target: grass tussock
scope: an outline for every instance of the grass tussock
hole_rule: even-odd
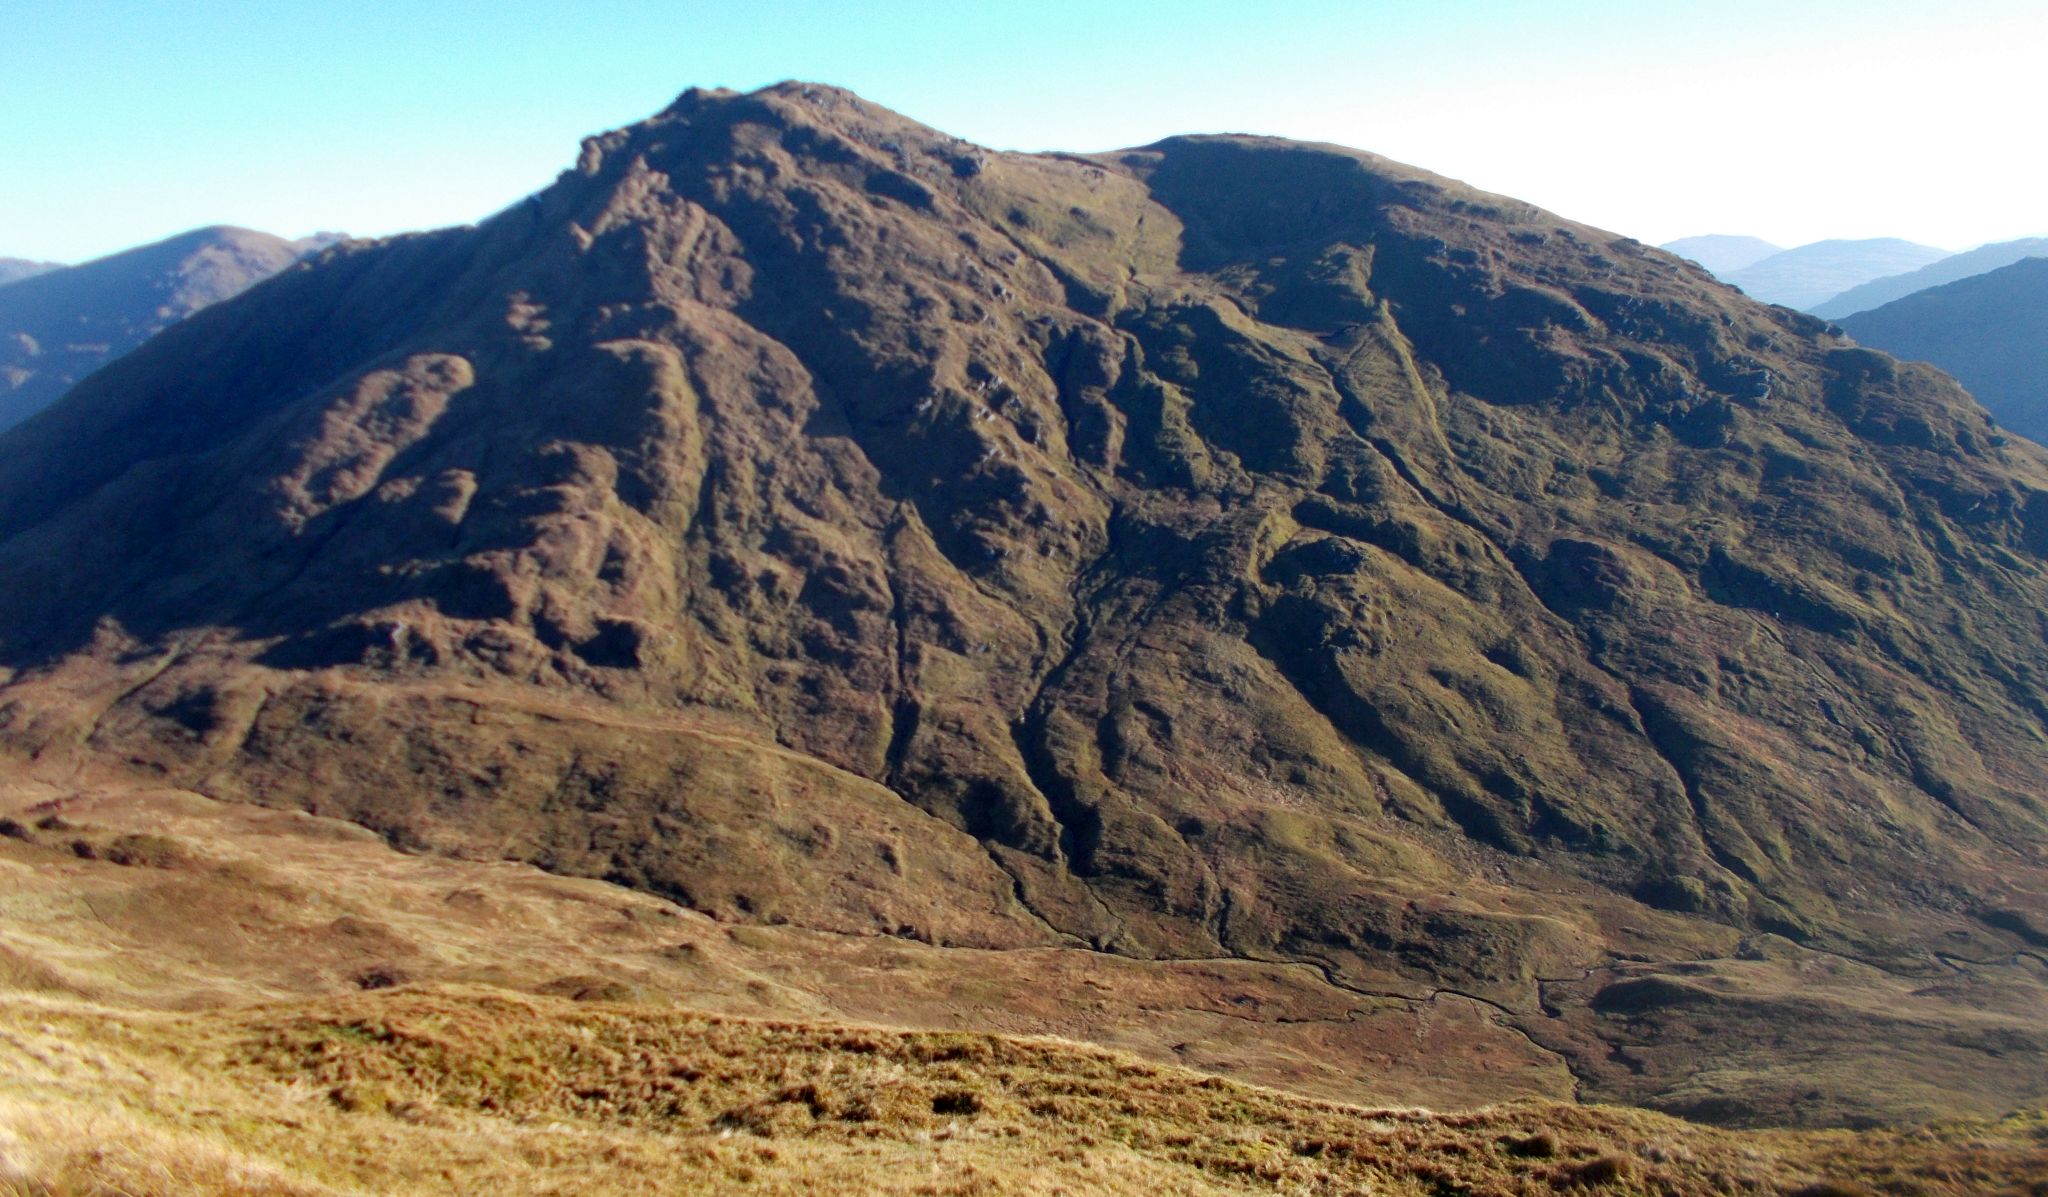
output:
[[[0,1195],[7,1197],[178,1197],[198,1193],[235,1197],[334,1197],[338,1190],[290,1175],[270,1162],[236,1149],[224,1136],[198,1131],[169,1129],[142,1116],[116,1109],[86,1108],[71,1103],[37,1104],[10,1099],[0,1102]]]
[[[132,833],[99,838],[81,837],[71,840],[71,850],[79,859],[104,860],[119,866],[170,869],[188,867],[194,863],[194,858],[179,842],[169,837],[146,833]]]
[[[961,1034],[901,1033],[716,1017],[471,989],[396,989],[230,1012],[140,1015],[57,998],[15,998],[0,1006],[0,1194],[17,1195],[431,1193],[989,1193],[1618,1194],[2031,1193],[2029,1178],[2048,1175],[2048,1142],[2039,1119],[1896,1134],[1749,1134],[1712,1130],[1637,1111],[1524,1103],[1461,1114],[1362,1109],[1279,1094],[1071,1044]]]

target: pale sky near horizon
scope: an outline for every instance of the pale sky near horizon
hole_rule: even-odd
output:
[[[998,148],[1108,150],[1183,132],[1250,131],[1355,145],[1653,243],[1708,232],[1753,234],[1786,246],[1829,237],[1898,236],[1952,249],[2048,232],[2048,166],[2038,130],[2048,109],[2048,5],[2038,0],[1725,0],[1655,4],[1609,0],[1308,0],[1270,8],[1208,0],[964,5],[804,0],[383,0],[298,4],[261,0],[0,0],[0,255],[77,262],[207,224],[239,224],[293,237],[324,228],[368,236],[477,220],[544,185],[573,160],[581,136],[645,118],[690,85],[750,88],[790,77],[834,83],[940,129]]]

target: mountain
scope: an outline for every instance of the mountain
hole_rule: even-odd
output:
[[[1240,1049],[1295,1068],[1369,1033],[1385,1069],[1438,1070],[1456,1043],[1475,1071],[1724,1122],[1829,1123],[1984,1114],[2047,1098],[2048,800],[2048,450],[2000,437],[1953,379],[1849,343],[1816,318],[1752,302],[1672,255],[1366,153],[1251,136],[1184,137],[1105,155],[993,154],[829,88],[789,84],[746,95],[694,90],[645,123],[592,138],[556,184],[479,226],[343,246],[172,327],[0,439],[0,745],[55,818],[107,787],[263,805],[361,824],[404,853],[539,867],[642,891],[772,942],[815,944],[903,942],[892,986],[949,986],[983,1026],[1006,1025],[1058,967],[1099,969],[1105,1003],[1168,1018],[1185,969],[1226,995],[1208,1032],[1163,1045],[1186,1053],[1268,1021],[1281,982],[1321,1002],[1309,1040]],[[231,870],[205,876],[225,907],[287,900]],[[165,858],[157,845],[70,835],[106,858]],[[394,944],[358,921],[318,939]],[[449,880],[437,909],[489,908]],[[344,916],[323,905],[299,917],[307,935]]]
[[[2048,238],[2028,238],[1991,244],[1946,257],[1919,269],[1862,284],[1810,309],[1815,315],[1834,320],[1876,308],[1922,290],[1982,274],[2027,258],[2048,256]]]
[[[1807,310],[1863,283],[1920,268],[1950,256],[1948,251],[1891,238],[1860,240],[1826,240],[1785,250],[1733,271],[1717,272],[1725,281],[1764,302]]]
[[[46,407],[84,376],[197,310],[234,295],[338,239],[325,233],[295,243],[245,229],[212,226],[72,267],[47,269],[0,289],[0,431]]]
[[[1684,238],[1662,245],[1662,249],[1697,262],[1713,274],[1722,275],[1744,268],[1780,252],[1784,248],[1758,238],[1749,236],[1713,234]]]
[[[1875,309],[1848,316],[1840,324],[1860,342],[1904,358],[1930,362],[1958,378],[2000,423],[2038,442],[2048,441],[2048,258],[2029,257],[2003,267],[1916,292]]]
[[[62,264],[14,258],[0,258],[0,286],[62,268]]]

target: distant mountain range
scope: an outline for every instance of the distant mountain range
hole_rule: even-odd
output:
[[[1913,293],[1991,271],[2029,257],[2048,256],[2048,237],[2024,238],[1988,244],[1956,254],[1898,239],[1826,240],[1783,250],[1757,237],[1715,234],[1683,238],[1661,245],[1662,249],[1691,259],[1752,297],[1794,307],[1832,321],[1871,310]]]
[[[1877,308],[1917,292],[1992,271],[2030,257],[2048,256],[2048,237],[2036,237],[1995,243],[1952,255],[1910,272],[1881,278],[1850,289],[1823,303],[1809,309],[1815,315],[1835,320]]]
[[[312,252],[343,239],[337,234],[318,234],[295,242],[247,229],[218,226],[188,232],[156,243],[70,267],[8,259],[7,269],[29,268],[0,287],[0,430],[14,426],[51,404],[82,378],[193,312],[240,293]]]
[[[1783,252],[1783,247],[1752,236],[1712,234],[1685,238],[1666,244],[1662,248],[1695,261],[1717,276],[1742,269],[1773,255]]]
[[[1797,307],[1840,324],[1860,342],[1904,358],[1927,361],[1953,374],[2005,426],[2037,441],[2048,442],[2048,237],[2014,239],[1943,256],[1939,250],[1894,239],[1818,242],[1753,258],[1771,244],[1751,236],[1709,235],[1674,240],[1661,248],[1692,259],[1753,297]],[[1880,272],[1827,295],[1820,294],[1843,279]],[[1881,267],[1918,260],[1918,266],[1883,274]]]
[[[63,264],[15,258],[0,258],[0,286],[61,268]]]
[[[1929,361],[1956,377],[2007,427],[2037,441],[2048,442],[2048,257],[2030,257],[2000,268],[1915,293],[1872,310],[1843,318],[1840,324],[1860,342],[1903,358]]]
[[[1825,240],[1777,252],[1736,270],[1714,272],[1722,279],[1761,301],[1807,310],[1863,283],[1919,269],[1951,255],[1946,250],[1893,238],[1857,240]]]

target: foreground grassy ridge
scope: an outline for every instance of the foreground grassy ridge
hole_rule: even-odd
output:
[[[1146,962],[1075,950],[996,952],[937,947],[898,937],[850,937],[795,928],[724,924],[647,895],[593,881],[550,876],[523,865],[401,854],[367,831],[336,821],[115,784],[64,804],[63,829],[42,827],[33,792],[0,820],[0,985],[128,1008],[189,1010],[331,996],[378,984],[479,985],[552,996],[621,998],[744,1017],[1076,1040],[1331,1101],[1460,1109],[1522,1097],[1562,1099],[1572,1094],[1570,1074],[1478,1003],[1450,996],[1418,1003],[1368,998],[1330,986],[1313,970],[1233,962]],[[136,841],[162,842],[150,865],[133,863]],[[23,838],[5,835],[10,816]]]
[[[18,998],[0,1008],[0,1175],[16,1194],[457,1192],[1074,1193],[1551,1194],[1565,1189],[1620,1194],[2039,1193],[2048,1170],[2048,1124],[2038,1118],[1892,1134],[1724,1132],[1635,1111],[1522,1103],[1466,1114],[1373,1110],[1302,1099],[1068,1044],[962,1034],[898,1033],[661,1012],[628,1005],[580,1004],[479,989],[395,990],[237,1011],[179,1015],[118,1013],[84,1003]]]

